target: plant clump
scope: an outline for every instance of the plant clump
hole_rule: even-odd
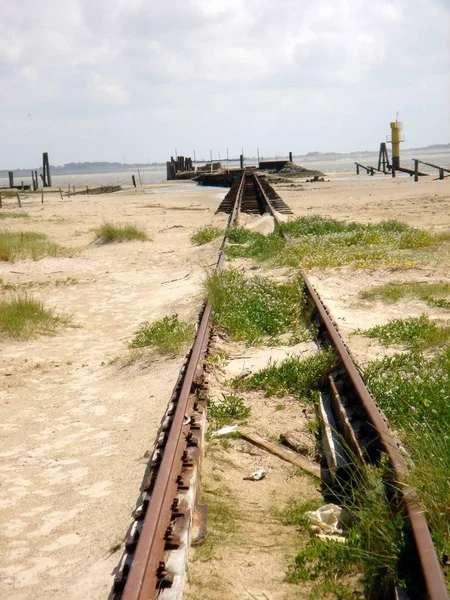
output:
[[[141,241],[148,241],[149,238],[146,232],[138,225],[120,223],[104,222],[103,224],[93,230],[96,241],[104,244],[106,243],[130,241],[136,240]]]
[[[279,363],[273,362],[261,370],[245,378],[235,378],[233,382],[234,388],[247,390],[254,389],[264,391],[267,396],[282,395],[288,394],[298,399],[313,401],[315,395],[324,384],[330,372],[336,363],[336,357],[332,351],[326,351],[302,359],[297,356],[290,356]]]
[[[183,350],[192,338],[194,333],[193,325],[179,320],[178,315],[174,314],[151,322],[145,322],[140,325],[133,338],[128,344],[129,348],[138,348],[151,347],[157,350],[163,354],[176,354]]]
[[[16,232],[4,230],[0,232],[0,261],[14,261],[29,258],[33,260],[39,260],[47,256],[55,257],[58,256],[73,256],[73,250],[50,241],[47,235],[40,233],[27,231],[21,232]]]
[[[383,345],[388,346],[402,344],[405,348],[418,351],[445,345],[450,338],[450,327],[446,326],[441,326],[426,315],[423,314],[418,317],[413,317],[406,319],[392,319],[387,324],[374,327],[364,331],[359,330],[358,332],[367,337],[374,338],[378,338]]]
[[[26,339],[40,335],[45,334],[49,335],[54,334],[57,328],[70,322],[70,318],[66,316],[56,314],[53,310],[46,308],[42,302],[27,295],[17,295],[8,300],[0,300],[0,337],[20,339]]]
[[[416,264],[419,250],[433,247],[450,239],[450,234],[434,234],[394,220],[375,224],[349,223],[314,215],[309,217],[303,217],[282,223],[275,232],[267,236],[237,228],[231,231],[228,236],[231,243],[227,249],[228,256],[253,258],[262,261],[270,261],[272,264],[308,268],[325,268],[351,265],[356,268],[369,267],[379,265],[391,265],[407,267]]]
[[[200,228],[191,236],[191,240],[192,244],[197,245],[204,245],[219,237],[223,235],[223,230],[217,227],[211,226],[205,226]]]
[[[205,283],[208,298],[212,306],[213,321],[216,327],[220,327],[234,339],[243,340],[250,344],[267,343],[275,344],[281,334],[289,333],[291,344],[308,339],[305,316],[306,300],[303,283],[300,279],[277,283],[265,277],[248,277],[243,273],[235,269],[229,269],[218,273],[209,274]]]

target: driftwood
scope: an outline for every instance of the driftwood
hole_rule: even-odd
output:
[[[246,440],[266,450],[299,468],[313,475],[318,478],[320,478],[320,466],[316,463],[299,455],[299,454],[278,443],[254,433],[249,432],[244,429],[239,429],[240,435]]]

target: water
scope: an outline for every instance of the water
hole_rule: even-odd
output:
[[[372,152],[352,155],[337,155],[333,158],[329,157],[294,156],[294,162],[307,168],[321,171],[325,173],[355,173],[355,162],[376,167],[378,162],[378,152]],[[95,187],[110,185],[117,185],[128,186],[132,185],[131,175],[135,174],[137,186],[140,184],[137,170],[128,169],[123,171],[99,173],[56,174],[52,175],[52,185],[56,187],[67,188],[68,184],[81,188],[86,186]],[[432,150],[404,150],[401,154],[401,165],[408,168],[414,169],[413,158],[421,159],[450,169],[450,151],[446,149],[442,151]],[[166,168],[150,168],[140,167],[142,185],[146,185],[162,183],[166,183]],[[27,176],[15,176],[15,184],[19,186],[22,179],[25,184],[31,185],[31,175]],[[437,170],[424,165],[418,165],[421,171],[438,176]],[[9,178],[0,178],[0,187],[5,187],[9,185]],[[248,166],[256,166],[257,162],[253,159],[249,159],[244,163]],[[230,161],[229,167],[238,167],[239,163]],[[226,161],[222,161],[222,165],[226,166]]]

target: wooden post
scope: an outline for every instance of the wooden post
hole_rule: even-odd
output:
[[[444,170],[443,168],[439,168],[439,179],[442,180],[444,179]]]
[[[51,187],[52,183],[51,182],[51,178],[49,166],[49,162],[48,153],[44,151],[43,156],[43,181],[44,187]]]
[[[73,183],[73,194],[76,195],[75,189],[75,185]]]
[[[132,175],[132,182],[135,189],[136,187],[135,175]]]
[[[14,172],[12,171],[8,171],[9,181],[9,187],[12,188],[14,187]]]
[[[418,182],[419,175],[418,174],[418,164],[419,162],[416,158],[414,161],[414,181],[417,182]]]
[[[359,165],[358,163],[354,163],[356,164],[356,174],[358,175],[360,174]]]
[[[244,157],[242,153],[240,156],[240,168],[243,169],[244,167]]]
[[[86,186],[86,194],[89,195],[89,189],[87,185]]]
[[[293,157],[292,152],[289,152],[289,160],[292,164],[293,160],[292,161]]]
[[[38,179],[38,173],[39,172],[35,171],[35,186],[36,186],[34,191],[37,191],[39,186]]]
[[[394,164],[392,164],[392,168],[391,173],[392,171],[392,177],[395,178],[396,176],[396,170]]]
[[[18,192],[16,192],[16,194],[18,205],[21,208],[22,207],[21,202],[20,196]]]
[[[373,176],[374,174],[374,169],[372,166],[370,169],[370,175]]]
[[[22,179],[21,184],[21,191],[24,191],[24,184]]]
[[[41,204],[45,203],[44,202],[44,189],[42,186],[41,191]]]
[[[63,196],[61,188],[59,188],[59,192],[60,194],[61,200],[63,200]]]

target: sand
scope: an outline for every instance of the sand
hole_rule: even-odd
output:
[[[57,242],[78,247],[81,253],[73,258],[48,258],[35,262],[30,260],[0,264],[0,276],[5,284],[20,284],[30,294],[71,317],[73,326],[62,329],[54,336],[25,341],[1,340],[0,391],[0,510],[0,597],[13,600],[64,598],[107,598],[130,519],[153,440],[184,357],[147,359],[125,368],[111,361],[129,356],[125,344],[141,322],[176,312],[182,318],[195,322],[202,300],[201,284],[206,267],[215,262],[219,241],[204,247],[192,247],[189,236],[200,224],[209,223],[223,194],[221,190],[194,189],[181,194],[157,189],[152,194],[120,194],[59,200],[59,195],[47,195],[42,206],[38,197],[24,198],[22,210],[30,214],[30,219],[3,220],[8,229],[46,232]],[[103,245],[92,244],[92,228],[107,219],[142,224],[153,241]],[[12,200],[4,202],[4,211],[15,210]],[[225,217],[214,218],[217,223],[225,222]],[[2,298],[11,292],[1,291]]]

